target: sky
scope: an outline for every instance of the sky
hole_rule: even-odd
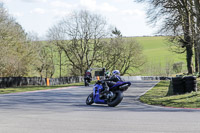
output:
[[[132,0],[0,0],[0,2],[4,2],[4,6],[8,11],[24,29],[27,32],[33,32],[37,33],[41,37],[45,37],[49,28],[54,25],[58,22],[64,17],[70,14],[70,12],[82,10],[87,10],[93,13],[99,14],[106,18],[107,22],[112,25],[118,28],[121,32],[123,36],[150,36],[155,35],[156,28],[148,25],[146,17],[146,11],[147,5],[136,3]]]

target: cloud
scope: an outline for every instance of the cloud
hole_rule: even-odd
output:
[[[8,3],[12,1],[13,0],[0,0],[0,2],[4,3]]]
[[[49,1],[47,0],[19,0],[17,1],[20,2],[24,2],[28,3],[41,2],[39,3],[43,2],[44,3]],[[18,0],[15,0],[0,0],[0,2],[6,3],[13,2],[14,1],[14,2]]]
[[[118,10],[116,7],[112,6],[111,5],[107,3],[103,3],[102,5],[98,7],[100,9],[98,10],[110,12],[114,12]]]
[[[93,10],[93,11],[97,9],[96,0],[80,0],[80,5],[84,7],[89,10]]]
[[[100,11],[109,12],[113,12],[118,10],[116,7],[112,6],[108,3],[104,2],[106,3],[99,4],[95,1],[97,0],[80,0],[80,5],[88,10],[95,11]]]
[[[55,9],[51,11],[53,15],[57,18],[66,16],[70,14],[72,12],[64,10],[59,10]]]
[[[66,2],[62,2],[58,0],[54,1],[49,4],[54,7],[68,8],[71,8],[75,6],[73,5],[69,4]]]
[[[36,8],[33,10],[29,12],[31,13],[44,14],[46,13],[46,10],[41,8]]]
[[[15,13],[10,13],[15,17],[20,17],[24,16],[24,14],[19,12],[13,12]]]
[[[145,12],[141,10],[136,9],[132,10],[130,9],[126,9],[128,10],[123,10],[122,13],[124,15],[139,16],[144,16],[145,14]]]
[[[47,2],[49,0],[20,0],[23,2]]]

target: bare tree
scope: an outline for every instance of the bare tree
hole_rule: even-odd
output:
[[[51,77],[52,79],[52,75],[53,77],[55,71],[54,58],[53,50],[51,46],[47,44],[42,44],[40,47],[40,49],[38,49],[38,58],[39,64],[36,65],[37,67],[38,72],[40,73],[41,77],[47,77],[45,78]]]
[[[102,57],[100,61],[101,63],[101,67],[106,67],[104,68],[112,70],[116,69],[120,70],[121,74],[122,75],[126,74],[130,74],[134,71],[133,70],[138,68],[142,66],[145,62],[145,57],[142,52],[142,48],[140,44],[138,43],[133,39],[124,39],[122,36],[121,32],[116,28],[113,31],[112,29],[112,34],[115,36],[111,38],[110,37],[110,41],[104,42],[103,49],[101,54],[101,58]]]
[[[105,38],[107,35],[107,28],[108,26],[105,19],[101,16],[96,14],[93,14],[87,11],[79,11],[81,12],[76,12],[72,13],[69,17],[65,17],[62,21],[61,19],[60,23],[55,27],[59,28],[60,36],[58,45],[65,53],[70,63],[71,69],[71,73],[74,75],[83,75],[86,69],[91,67],[98,59],[99,58],[100,50],[101,50],[103,45],[101,41],[103,41],[101,39]],[[54,30],[51,29],[49,34],[55,34],[51,32],[52,31]]]
[[[33,32],[28,34],[29,42],[32,47],[32,49],[34,56],[32,56],[33,61],[30,63],[32,67],[32,71],[37,71],[35,72],[39,73],[40,77],[52,77],[54,75],[55,71],[55,66],[54,57],[55,59],[54,51],[54,47],[46,41],[40,41],[38,36],[37,33],[36,33]]]
[[[59,27],[61,25],[56,25],[52,27],[51,27],[48,32],[47,36],[49,40],[49,43],[54,44],[52,45],[56,46],[56,51],[58,52],[59,58],[59,64],[58,62],[59,68],[59,77],[62,77],[62,67],[66,65],[67,64],[66,62],[62,62],[63,60],[62,56],[63,52],[64,52],[62,48],[61,49],[62,43],[63,41],[61,40],[65,37],[63,37],[64,33],[62,33],[61,29],[63,28]]]

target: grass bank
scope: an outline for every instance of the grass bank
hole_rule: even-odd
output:
[[[84,82],[79,82],[81,83],[74,83],[61,85],[47,86],[22,86],[18,87],[4,88],[0,88],[0,94],[7,94],[11,93],[24,92],[31,91],[44,90],[53,89],[65,87],[76,86],[84,86]],[[90,84],[94,84],[96,83],[95,79],[93,82],[92,80]]]
[[[156,86],[147,92],[147,93],[140,97],[140,101],[151,105],[157,105],[162,106],[175,107],[192,108],[200,108],[200,91],[189,93],[181,95],[175,95],[169,96],[168,93],[169,81],[160,81]],[[200,84],[198,82],[198,88]],[[199,91],[199,88],[198,89]]]
[[[82,86],[85,84],[82,82],[80,83],[75,83],[62,85],[48,86],[22,86],[18,87],[6,88],[0,88],[0,94],[7,94],[11,93],[24,92],[30,91],[45,90],[59,88],[65,87],[76,86]]]

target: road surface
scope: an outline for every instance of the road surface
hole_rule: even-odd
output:
[[[167,108],[147,105],[139,102],[138,100],[139,96],[154,86],[158,81],[133,81],[131,87],[124,94],[124,98],[121,104],[115,108],[104,105],[98,105],[86,106],[85,101],[86,97],[92,92],[92,86],[88,87],[73,87],[51,90],[20,93],[0,95],[0,133],[200,133],[200,110]]]

